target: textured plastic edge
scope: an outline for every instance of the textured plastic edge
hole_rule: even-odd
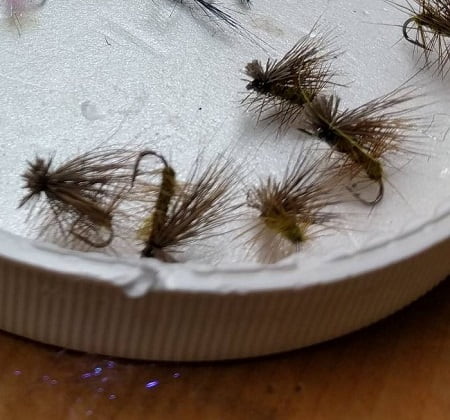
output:
[[[127,296],[121,289],[106,283],[92,281],[81,276],[67,275],[27,266],[4,258],[0,258],[0,329],[45,343],[82,351],[128,358],[171,361],[197,361],[220,360],[253,357],[296,349],[346,334],[383,318],[408,304],[430,290],[450,272],[450,240],[446,240],[408,259],[392,265],[330,283],[314,284],[295,290],[263,290],[251,293],[232,293],[222,294],[159,290],[134,298]]]

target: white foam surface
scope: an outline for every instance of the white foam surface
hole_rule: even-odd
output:
[[[20,34],[5,12],[0,23],[0,88],[1,178],[0,227],[18,235],[29,236],[25,221],[26,213],[15,209],[22,194],[20,177],[27,160],[38,154],[46,156],[55,153],[58,161],[101,144],[133,144],[149,146],[166,154],[177,169],[186,173],[200,151],[207,157],[224,152],[246,160],[247,184],[253,184],[261,176],[284,173],[288,160],[303,139],[295,131],[281,139],[257,124],[253,116],[239,105],[245,93],[242,70],[247,62],[255,58],[280,57],[320,19],[320,25],[336,35],[336,44],[345,52],[336,60],[335,67],[346,86],[337,88],[345,106],[356,106],[396,88],[412,76],[420,67],[410,45],[401,39],[401,28],[394,26],[404,22],[405,15],[379,0],[286,0],[276,4],[270,0],[254,0],[252,9],[241,8],[238,1],[227,0],[227,6],[238,12],[237,17],[248,30],[268,44],[255,43],[208,20],[198,10],[167,0],[106,0],[102,1],[48,0],[44,7],[19,18]],[[348,216],[343,222],[343,230],[311,242],[295,259],[308,267],[338,253],[355,253],[375,242],[388,242],[442,215],[450,208],[450,136],[445,137],[450,125],[450,76],[444,81],[430,71],[424,71],[413,79],[418,94],[427,94],[423,101],[430,103],[421,116],[434,125],[421,133],[425,154],[394,162],[395,170],[390,169],[385,200],[371,211],[361,205],[346,205],[339,210]],[[221,264],[245,260],[249,257],[244,245],[217,237],[209,243],[211,249],[207,261]]]

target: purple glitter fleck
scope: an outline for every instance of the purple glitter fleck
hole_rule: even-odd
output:
[[[113,361],[109,360],[106,362],[106,366],[109,368],[114,368],[116,367],[116,363]]]
[[[87,372],[81,375],[82,380],[83,379],[87,379],[91,377],[92,375],[92,373],[88,372]]]
[[[96,367],[93,372],[94,377],[95,376],[98,376],[102,374],[103,370],[101,367]]]
[[[173,376],[173,378],[177,379],[181,377],[181,374],[179,372],[175,372],[172,376]]]
[[[144,386],[148,389],[151,389],[156,387],[161,383],[157,380],[154,380],[149,382]]]
[[[18,370],[16,370],[12,373],[16,376],[18,376],[22,374],[22,371]]]
[[[108,397],[109,400],[113,400],[117,399],[117,396],[114,394],[110,394]]]

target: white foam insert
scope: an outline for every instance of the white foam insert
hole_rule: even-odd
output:
[[[31,236],[25,222],[26,212],[15,209],[22,194],[20,176],[27,160],[38,154],[47,156],[56,152],[57,161],[102,144],[147,146],[166,154],[177,169],[185,174],[200,151],[206,158],[224,152],[246,160],[247,182],[251,186],[261,175],[282,174],[300,142],[313,141],[293,131],[280,140],[269,130],[257,125],[253,113],[246,113],[240,102],[245,94],[243,67],[252,59],[279,58],[319,20],[321,27],[332,31],[343,54],[337,58],[334,67],[347,87],[336,88],[345,106],[354,107],[396,88],[412,76],[419,68],[412,46],[401,39],[400,25],[406,16],[379,0],[287,0],[276,4],[269,0],[254,0],[251,10],[240,7],[238,1],[227,0],[226,5],[238,12],[237,19],[250,31],[269,45],[257,44],[207,19],[197,10],[168,0],[84,1],[67,0],[63,2],[48,0],[45,7],[20,18],[20,35],[5,13],[0,24],[0,50],[2,54],[0,70],[0,140],[2,145],[0,227],[18,235]],[[422,112],[425,119],[435,124],[421,133],[424,155],[392,161],[396,169],[390,169],[386,194],[382,203],[371,211],[354,203],[339,208],[347,216],[342,225],[348,228],[316,240],[281,265],[295,263],[297,272],[308,271],[342,253],[349,254],[360,252],[376,243],[386,243],[442,216],[450,209],[450,138],[445,138],[450,125],[450,76],[444,81],[426,69],[409,83],[417,85],[417,94],[427,94],[420,102],[433,103]],[[215,263],[227,268],[230,262],[252,261],[244,245],[219,238],[208,243],[212,248],[203,264]]]

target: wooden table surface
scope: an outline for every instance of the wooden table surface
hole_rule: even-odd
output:
[[[365,419],[428,419],[433,420],[450,419],[450,279],[428,295],[403,311],[376,325],[338,340],[295,352],[257,360],[211,364],[193,365],[138,363],[70,352],[30,342],[4,333],[0,334],[0,420],[119,419],[205,419],[209,420],[222,419],[305,419],[310,420]]]

